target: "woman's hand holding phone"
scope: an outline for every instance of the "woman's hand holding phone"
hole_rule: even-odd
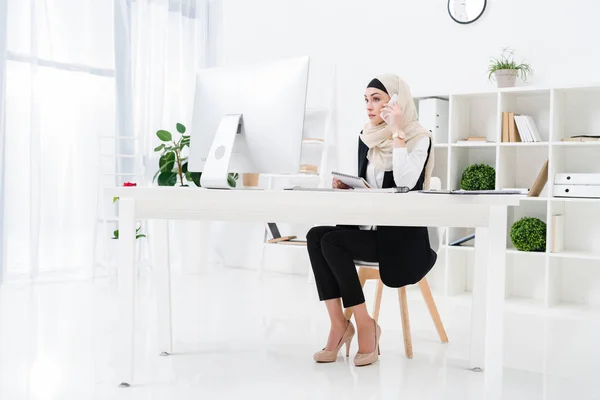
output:
[[[397,95],[394,95],[385,107],[381,110],[381,116],[386,122],[389,125],[392,132],[400,132],[402,128],[403,122],[403,118],[401,109],[397,102]]]

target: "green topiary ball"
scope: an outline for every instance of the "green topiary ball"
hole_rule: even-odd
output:
[[[519,251],[525,251],[542,252],[546,250],[546,231],[547,227],[545,222],[537,218],[525,217],[513,224],[510,231],[510,237],[513,244]]]
[[[489,165],[481,164],[470,165],[463,173],[461,180],[461,189],[469,191],[474,190],[495,190],[495,169]]]

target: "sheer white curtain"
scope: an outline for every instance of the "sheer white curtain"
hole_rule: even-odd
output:
[[[4,172],[5,168],[4,161],[5,125],[5,102],[6,98],[5,93],[6,51],[7,39],[6,41],[7,29],[7,5],[6,1],[0,1],[0,284],[2,284],[4,279],[6,262],[5,261],[5,228],[4,208],[5,200],[4,189]]]
[[[151,180],[158,167],[158,154],[152,150],[160,143],[155,134],[158,129],[165,129],[175,133],[175,124],[179,121],[189,128],[192,121],[192,107],[195,84],[195,70],[205,65],[205,56],[207,29],[207,6],[205,0],[133,0],[131,4],[131,33],[133,82],[134,125],[136,133],[144,138],[143,150],[147,160],[146,179]]]
[[[198,68],[205,66],[208,20],[206,0],[132,0],[131,5],[131,45],[132,51],[134,128],[136,136],[143,138],[141,150],[144,154],[146,183],[150,183],[158,167],[159,154],[153,150],[161,143],[155,134],[157,130],[164,129],[176,134],[175,125],[179,122],[190,128],[192,121],[192,114],[195,85],[195,73]],[[195,222],[179,221],[170,223],[172,265],[175,272],[194,270],[201,261],[197,247],[206,240],[207,227]]]
[[[99,156],[96,138],[102,133],[115,131],[115,111],[113,7],[111,2],[87,0],[7,0],[7,36],[4,141],[4,247],[5,270],[7,278],[61,272],[84,273],[93,261],[93,234],[95,225]]]
[[[0,103],[0,113],[4,104],[4,120],[0,119],[0,158],[4,171],[2,183],[3,245],[4,274],[6,279],[72,274],[87,277],[94,264],[95,233],[97,228],[97,195],[102,184],[121,184],[115,176],[102,176],[98,171],[131,172],[138,165],[109,157],[104,153],[127,152],[143,155],[146,177],[151,179],[158,160],[153,153],[155,131],[162,128],[171,129],[177,121],[190,125],[194,69],[203,63],[206,20],[205,0],[0,0],[0,22],[3,15],[2,6],[6,6],[6,25],[0,25],[0,89],[5,98]],[[137,145],[125,145],[119,140],[103,142],[102,138],[111,136],[138,136]],[[6,51],[4,55],[2,40],[6,37]],[[2,87],[4,70],[7,79]]]

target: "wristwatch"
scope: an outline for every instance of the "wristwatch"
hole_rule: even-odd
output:
[[[396,131],[398,132],[394,132],[392,138],[395,139],[405,139],[405,133],[402,131]]]

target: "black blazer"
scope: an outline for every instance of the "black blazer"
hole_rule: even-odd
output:
[[[418,282],[431,270],[437,259],[437,254],[431,249],[427,227],[377,226],[377,247],[380,275],[384,285],[391,287],[400,287]],[[358,175],[366,179],[366,175],[368,162],[367,157],[368,148],[359,137],[358,156]],[[392,170],[384,173],[382,188],[396,187]],[[422,190],[425,176],[425,167],[415,186],[412,190]],[[431,150],[431,141],[430,143],[427,159]],[[400,198],[403,194],[395,194]]]

